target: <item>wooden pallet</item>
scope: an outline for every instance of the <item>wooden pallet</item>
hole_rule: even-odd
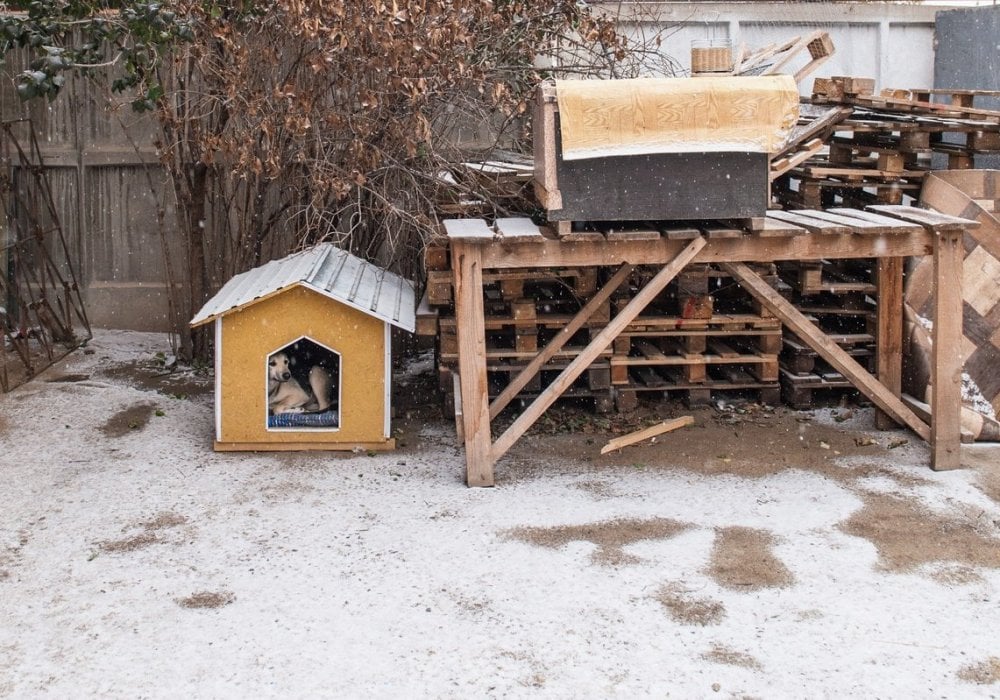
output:
[[[679,396],[688,406],[701,406],[722,395],[744,394],[749,393],[755,396],[760,403],[776,405],[781,401],[780,384],[775,381],[762,382],[739,366],[728,365],[711,369],[709,374],[703,382],[688,382],[681,373],[663,369],[659,369],[655,378],[636,373],[629,384],[615,386],[616,405],[620,410],[633,407],[639,396],[671,398]]]
[[[823,373],[817,372],[796,375],[782,369],[780,374],[781,400],[793,408],[800,410],[806,410],[816,407],[815,392],[821,391],[827,394],[833,391],[857,393],[851,382],[838,373],[832,371]]]
[[[818,354],[792,333],[787,333],[783,338],[783,347],[780,357],[780,365],[781,369],[795,375],[806,375],[814,373],[817,368]],[[857,361],[868,369],[872,369],[871,364],[875,356],[874,337],[867,333],[836,333],[827,335]]]
[[[841,294],[858,292],[870,294],[875,294],[876,286],[872,280],[872,266],[870,261],[792,261],[781,263],[779,267],[782,277],[793,293],[799,296],[810,296],[824,293]]]

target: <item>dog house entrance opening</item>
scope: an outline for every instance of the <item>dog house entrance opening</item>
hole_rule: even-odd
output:
[[[267,428],[324,429],[339,428],[340,378],[340,354],[307,338],[302,338],[270,354],[266,360],[268,399]]]

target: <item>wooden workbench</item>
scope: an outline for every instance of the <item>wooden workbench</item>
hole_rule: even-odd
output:
[[[667,226],[659,238],[618,236],[555,238],[526,219],[500,220],[491,225],[477,218],[446,221],[454,280],[462,429],[468,486],[492,486],[495,464],[544,412],[688,263],[716,263],[863,393],[891,420],[908,427],[931,444],[931,465],[935,470],[960,467],[960,438],[963,232],[979,223],[910,207],[883,205],[862,210],[772,212],[758,232],[735,237],[714,237],[709,233],[678,239],[669,235]],[[615,274],[491,404],[488,396],[483,288],[483,269],[617,266]],[[754,272],[746,263],[840,258],[877,258],[877,377],[872,375]],[[900,400],[903,316],[902,272],[904,257],[933,255],[935,288],[932,371],[933,394],[930,427]],[[607,324],[534,401],[494,441],[490,423],[628,277],[635,265],[657,266],[661,269]]]

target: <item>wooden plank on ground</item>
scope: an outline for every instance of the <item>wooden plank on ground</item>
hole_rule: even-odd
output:
[[[895,395],[885,387],[846,352],[830,339],[798,310],[744,263],[722,263],[722,267],[741,285],[832,366],[850,380],[858,389],[895,420],[908,426],[924,440],[931,440],[931,431],[925,423]]]
[[[663,266],[660,270],[577,356],[492,445],[492,457],[494,461],[500,458],[587,368],[666,286],[688,264],[692,261],[707,243],[702,237],[693,240],[670,262]]]
[[[601,450],[602,455],[658,436],[693,424],[695,419],[691,416],[684,416],[674,419],[666,420],[656,425],[610,440]]]

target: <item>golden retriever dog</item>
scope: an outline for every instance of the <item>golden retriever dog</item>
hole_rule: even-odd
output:
[[[317,365],[310,368],[308,376],[308,390],[292,375],[293,358],[283,351],[279,351],[268,357],[268,405],[272,414],[290,413],[321,412],[328,410],[332,402],[330,397],[331,377],[329,370]]]

